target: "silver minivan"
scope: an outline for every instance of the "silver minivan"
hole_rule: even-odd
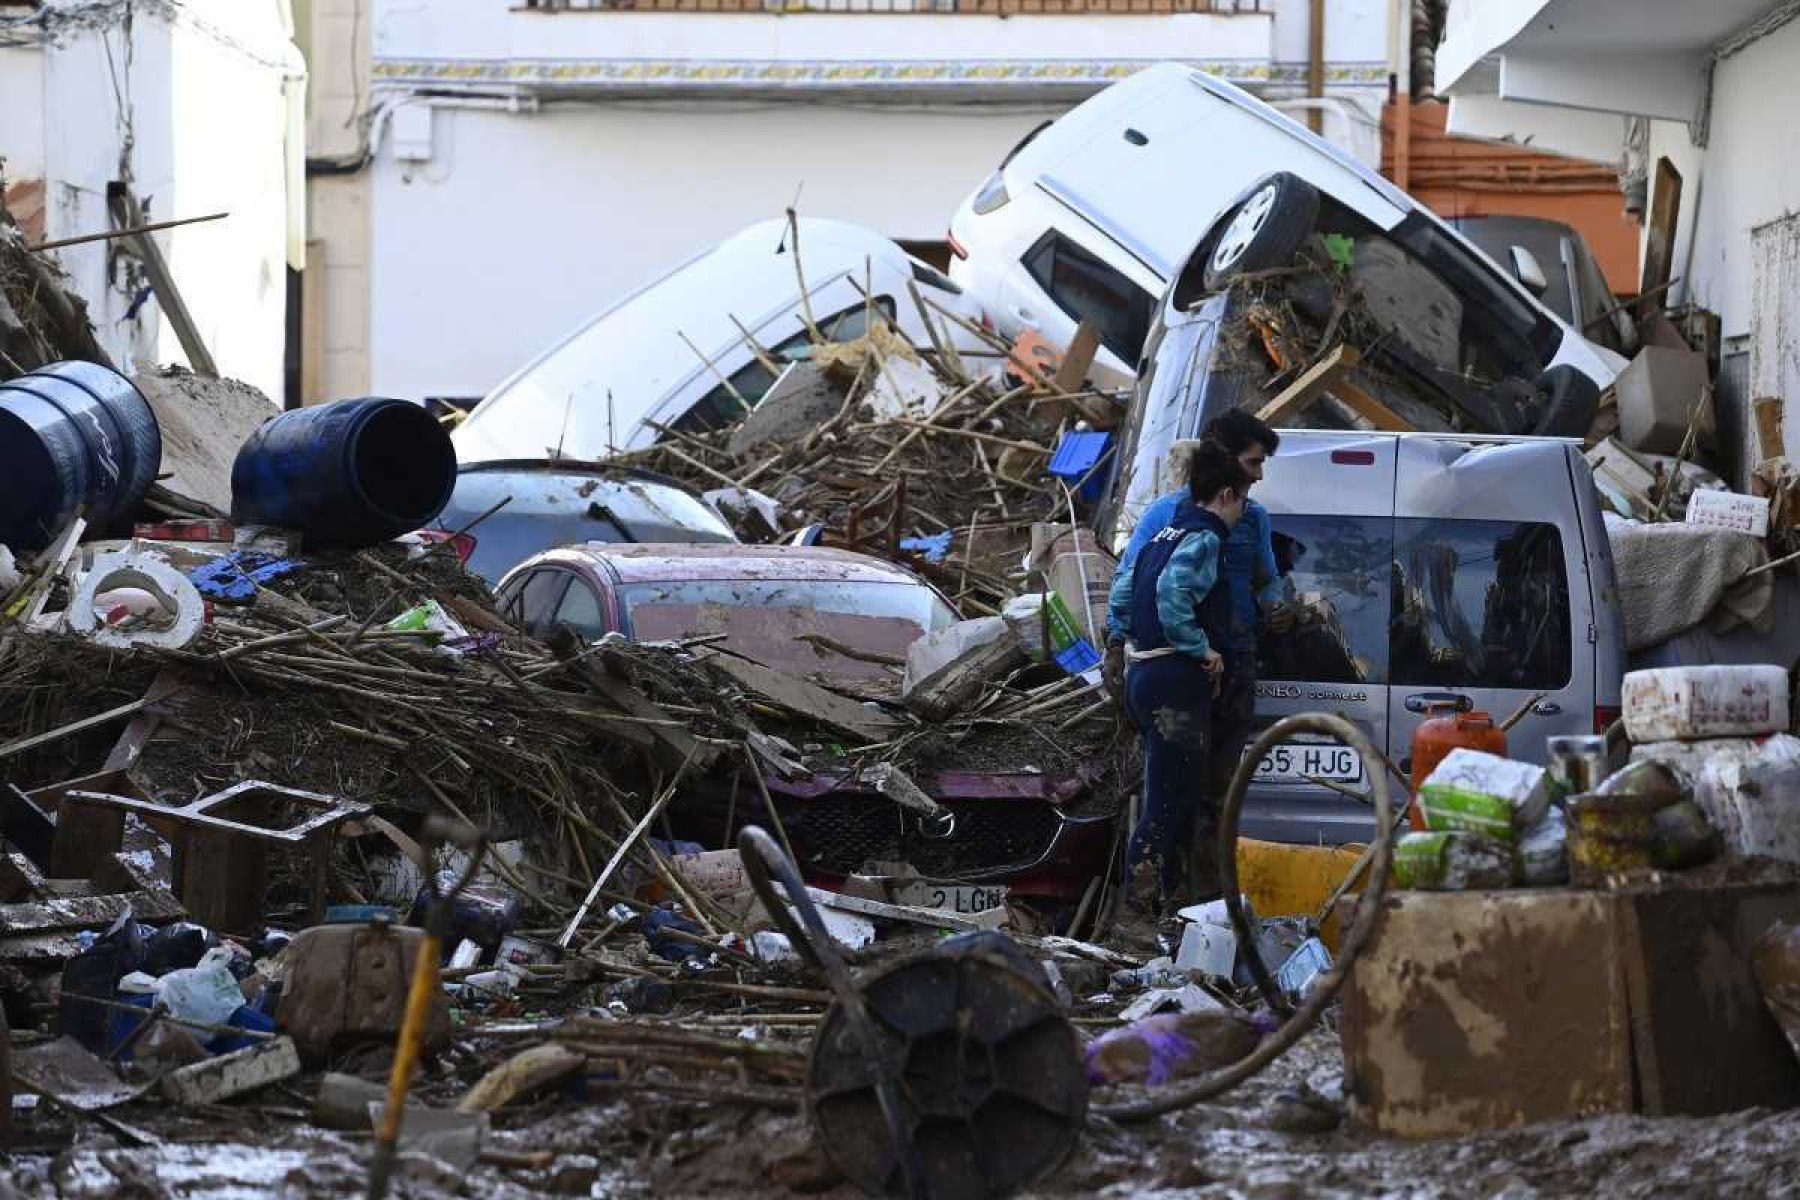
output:
[[[1263,633],[1259,654],[1257,728],[1308,710],[1337,713],[1361,726],[1403,772],[1409,770],[1412,735],[1434,703],[1483,710],[1500,720],[1537,698],[1509,735],[1510,752],[1520,759],[1543,762],[1548,735],[1602,731],[1618,714],[1624,654],[1610,548],[1595,485],[1576,441],[1287,429],[1254,495],[1269,510],[1284,591],[1301,616],[1295,629]],[[1277,747],[1261,761],[1243,816],[1243,834],[1267,840],[1332,844],[1367,840],[1373,830],[1370,808],[1344,793],[1367,794],[1369,782],[1354,751],[1327,744],[1294,741]]]

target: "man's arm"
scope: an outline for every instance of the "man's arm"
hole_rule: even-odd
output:
[[[1158,614],[1170,646],[1181,653],[1204,659],[1212,649],[1198,619],[1197,605],[1217,582],[1221,542],[1209,531],[1202,530],[1189,535],[1175,551],[1157,583]]]
[[[1283,582],[1272,546],[1272,522],[1267,510],[1258,505],[1253,511],[1256,521],[1256,558],[1253,575],[1253,586],[1258,602],[1266,609],[1284,600]]]

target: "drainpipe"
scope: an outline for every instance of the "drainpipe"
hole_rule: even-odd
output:
[[[1393,181],[1400,190],[1408,192],[1410,180],[1411,104],[1413,84],[1412,73],[1412,35],[1415,29],[1413,15],[1420,0],[1396,0],[1389,15],[1394,23],[1392,44],[1396,47],[1393,62],[1392,112],[1393,118]]]
[[[1310,0],[1310,22],[1308,76],[1308,94],[1315,99],[1323,99],[1325,92],[1325,63],[1324,48],[1325,26],[1325,0]],[[1307,115],[1308,126],[1314,134],[1322,133],[1322,108],[1316,105],[1309,107]]]

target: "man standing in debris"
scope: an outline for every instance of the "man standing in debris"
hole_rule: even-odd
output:
[[[1254,500],[1249,500],[1225,547],[1222,570],[1231,594],[1231,623],[1219,649],[1227,658],[1226,687],[1214,705],[1213,775],[1207,782],[1214,797],[1221,797],[1253,731],[1259,610],[1268,608],[1271,629],[1282,630],[1288,623],[1288,612],[1280,606],[1281,580],[1272,545],[1272,526],[1266,509]],[[1232,409],[1207,423],[1204,438],[1222,445],[1246,471],[1253,483],[1262,480],[1267,459],[1279,449],[1279,435],[1267,424],[1246,410]],[[1181,507],[1189,502],[1187,488],[1161,495],[1145,510],[1120,561],[1120,571],[1127,572],[1144,546],[1174,522]],[[1107,651],[1103,669],[1109,694],[1124,699],[1125,637],[1109,616]],[[1215,849],[1210,839],[1193,848],[1198,861],[1190,882],[1204,890],[1212,886],[1211,876],[1216,874]],[[1187,476],[1187,463],[1202,442],[1184,439],[1169,448],[1171,473],[1177,480]]]
[[[1145,771],[1141,817],[1130,838],[1127,863],[1132,901],[1144,904],[1153,885],[1168,899],[1180,885],[1185,848],[1192,838],[1207,797],[1212,770],[1215,698],[1231,689],[1226,653],[1233,618],[1231,589],[1221,570],[1232,529],[1242,517],[1252,477],[1223,446],[1207,442],[1189,455],[1189,503],[1180,506],[1172,522],[1152,535],[1147,544],[1118,569],[1109,597],[1109,624],[1131,643],[1131,666],[1126,685],[1127,710],[1144,737]]]

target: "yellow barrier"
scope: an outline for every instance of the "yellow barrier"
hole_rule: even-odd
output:
[[[1240,838],[1236,854],[1240,888],[1259,917],[1296,916],[1315,917],[1359,859],[1364,845],[1337,847],[1283,844]],[[1321,938],[1334,953],[1338,950],[1338,922],[1334,912],[1322,925]]]

